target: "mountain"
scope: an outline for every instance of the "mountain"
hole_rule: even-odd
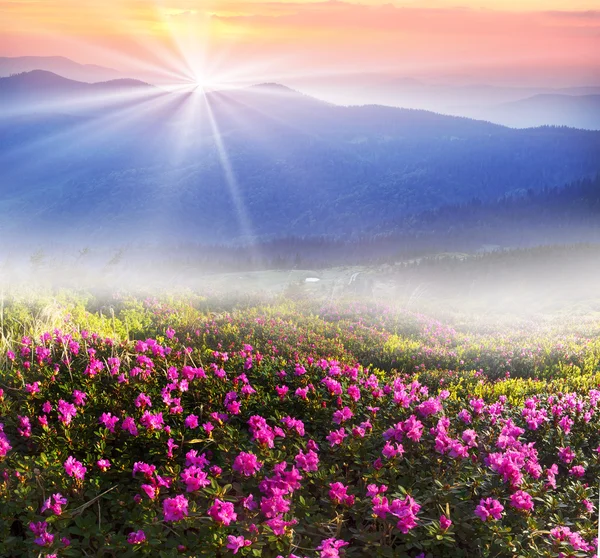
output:
[[[440,207],[464,203],[476,197],[488,204],[514,191],[551,189],[600,172],[600,132],[547,127],[517,130],[485,122],[422,111],[372,105],[347,107],[333,105],[273,83],[242,89],[204,93],[200,88],[168,93],[132,82],[89,85],[38,72],[0,80],[0,92],[21,100],[21,111],[0,116],[0,237],[10,244],[10,239],[28,237],[49,242],[122,243],[124,238],[135,242],[234,242],[290,236],[373,234],[389,231],[390,224]],[[127,99],[120,103],[105,100]]]
[[[94,104],[104,107],[107,102],[122,102],[124,97],[146,95],[159,92],[153,86],[137,80],[123,78],[91,84],[68,79],[51,72],[43,70],[34,70],[29,72],[14,75],[0,79],[0,113],[6,114],[24,112],[62,110],[62,107],[69,107],[70,112],[75,112],[77,107],[85,106],[85,110],[90,110]]]
[[[600,95],[600,86],[573,87],[565,88],[535,87],[510,87],[476,83],[465,85],[446,83],[438,83],[374,73],[374,74],[352,74],[333,76],[296,77],[290,82],[292,86],[335,103],[349,105],[361,105],[368,102],[392,106],[434,111],[439,113],[487,120],[500,124],[518,127],[523,127],[521,118],[504,115],[498,107],[542,95],[579,96]],[[540,117],[534,122],[538,126],[562,123],[549,111],[539,113]]]
[[[6,77],[16,74],[38,70],[43,70],[54,73],[66,78],[78,81],[92,83],[123,78],[122,74],[113,69],[95,65],[77,63],[65,57],[55,56],[25,56],[21,57],[0,57],[0,77]]]
[[[525,99],[500,105],[486,112],[487,116],[494,121],[508,126],[521,128],[545,125],[566,126],[574,128],[600,130],[600,94],[590,95],[541,94]]]

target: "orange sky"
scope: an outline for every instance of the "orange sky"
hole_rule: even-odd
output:
[[[219,82],[246,76],[275,76],[374,71],[402,75],[434,75],[467,74],[486,80],[517,82],[525,76],[539,76],[540,80],[600,82],[600,8],[598,0],[408,0],[392,2],[383,0],[342,0],[320,1],[297,0],[0,0],[0,56],[41,55],[63,55],[83,63],[96,63],[123,70],[159,67],[181,75],[201,74]]]

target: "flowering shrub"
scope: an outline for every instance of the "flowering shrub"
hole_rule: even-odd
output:
[[[140,309],[139,327],[153,333],[130,341],[77,329],[73,320],[50,332],[21,338],[3,353],[0,383],[0,556],[16,556],[258,556],[271,557],[402,556],[428,558],[507,556],[538,557],[594,556],[597,540],[597,481],[600,471],[600,395],[595,343],[579,339],[573,367],[565,367],[558,351],[522,355],[517,378],[497,375],[495,355],[514,355],[499,335],[496,348],[490,339],[479,345],[461,338],[461,354],[450,348],[460,334],[438,323],[416,318],[403,338],[398,329],[398,319],[384,313],[334,314],[329,307],[321,319],[282,309],[249,309],[219,318],[189,311],[187,322],[153,301]],[[478,366],[469,370],[466,359]]]

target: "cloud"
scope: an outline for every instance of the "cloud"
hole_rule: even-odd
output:
[[[568,35],[581,19],[595,21],[600,12],[520,12],[500,11],[465,8],[439,8],[399,7],[391,4],[369,5],[334,0],[304,4],[296,3],[286,3],[287,10],[282,13],[266,13],[273,3],[253,4],[254,10],[259,11],[259,6],[265,6],[264,13],[229,15],[216,14],[212,16],[223,24],[240,27],[249,26],[259,29],[271,29],[284,27],[288,30],[329,30],[334,33],[341,30],[366,33],[370,30],[391,33],[401,33],[431,37],[465,35],[472,38],[480,36],[499,35],[507,36],[548,35],[547,30],[550,25],[554,34]]]
[[[541,0],[520,0],[519,11],[488,9],[494,6],[512,5],[513,0],[398,0],[393,3],[376,0],[259,1],[253,0],[120,0],[107,7],[104,0],[45,0],[41,2],[0,1],[0,56],[17,45],[20,53],[33,48],[25,43],[25,36],[77,37],[88,43],[96,42],[123,52],[137,53],[154,49],[152,41],[166,45],[169,51],[206,49],[208,58],[222,60],[222,66],[246,65],[251,68],[280,66],[306,71],[365,71],[371,69],[392,68],[410,71],[430,67],[444,69],[483,67],[542,67],[586,65],[591,68],[600,68],[600,12],[596,10],[524,10],[524,6],[540,5]],[[550,7],[582,5],[581,0],[547,0]],[[70,55],[57,48],[51,54]],[[40,39],[30,45],[51,44]],[[23,40],[19,44],[18,33],[23,33]],[[462,2],[468,7],[452,7]],[[487,9],[472,7],[476,3]],[[195,52],[183,52],[195,57]]]
[[[567,11],[554,10],[543,12],[547,15],[551,17],[567,21],[570,20],[581,21],[600,22],[600,10],[574,11]]]

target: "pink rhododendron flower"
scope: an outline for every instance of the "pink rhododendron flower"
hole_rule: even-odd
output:
[[[226,545],[228,549],[232,550],[233,554],[237,554],[238,551],[242,548],[250,546],[252,543],[252,541],[244,538],[243,536],[238,536],[228,535],[228,541],[227,545]]]
[[[281,419],[281,421],[288,430],[292,430],[292,429],[296,431],[298,435],[303,436],[305,435],[305,428],[304,424],[301,420],[288,416]]]
[[[309,472],[314,472],[318,470],[319,458],[317,453],[312,450],[308,450],[308,452],[304,453],[300,449],[298,453],[295,457],[295,462],[299,469]]]
[[[478,446],[476,441],[477,435],[476,431],[471,429],[468,429],[463,432],[461,436],[462,440],[466,443],[469,448]]]
[[[547,477],[548,480],[546,484],[546,488],[549,488],[556,489],[556,476],[558,473],[558,468],[557,464],[553,464],[547,471],[546,473]]]
[[[165,521],[176,522],[181,520],[188,515],[188,499],[183,495],[179,495],[173,498],[168,498],[163,501],[163,512]]]
[[[334,483],[330,483],[329,498],[336,504],[341,504],[351,506],[354,504],[355,498],[353,495],[348,495],[347,492],[348,488],[338,481]]]
[[[295,392],[296,397],[305,400],[307,399],[308,389],[309,388],[297,388]]]
[[[284,386],[276,386],[275,389],[277,393],[280,400],[284,400],[285,397],[289,390],[288,386],[282,385]]]
[[[187,492],[193,492],[211,484],[206,472],[202,471],[202,469],[195,465],[191,465],[182,471],[180,475],[181,479],[186,485]]]
[[[6,435],[3,431],[4,424],[0,423],[0,457],[5,457],[12,448]]]
[[[404,448],[403,448],[402,444],[397,444],[393,445],[387,441],[382,451],[382,453],[386,459],[392,459],[397,456],[402,456],[404,452]]]
[[[585,474],[585,469],[584,467],[580,465],[575,465],[577,466],[573,466],[569,471],[569,474],[578,477],[583,477]]]
[[[343,441],[348,435],[343,427],[336,431],[332,431],[326,436],[326,440],[330,442],[330,446],[332,447],[336,445],[342,445]]]
[[[522,490],[518,490],[518,491],[510,495],[510,502],[511,506],[517,509],[526,511],[530,511],[534,508],[534,503],[531,495],[526,492]]]
[[[349,543],[344,541],[333,538],[330,538],[323,541],[316,549],[320,551],[319,558],[339,558],[340,554],[339,553],[341,548],[348,545]]]
[[[558,423],[559,427],[563,430],[565,434],[569,434],[574,423],[574,422],[570,417],[566,416],[564,416]]]
[[[594,505],[590,500],[586,499],[585,498],[582,502],[588,513],[592,513],[594,510]]]
[[[575,453],[571,450],[570,446],[566,446],[568,447],[563,447],[559,448],[558,455],[561,461],[562,461],[567,464],[571,463],[575,458]]]
[[[287,513],[290,509],[290,501],[286,499],[280,494],[274,494],[270,496],[262,498],[260,504],[261,513],[268,518],[276,517],[277,515]]]
[[[422,403],[416,407],[418,413],[425,417],[438,413],[442,410],[442,405],[437,398],[430,398]]]
[[[475,508],[475,513],[481,520],[485,522],[490,519],[495,520],[501,519],[502,514],[504,507],[498,500],[491,498],[481,499],[480,504]]]
[[[349,407],[344,407],[343,409],[335,411],[333,415],[333,422],[338,425],[350,419],[354,416],[353,413]]]
[[[51,510],[55,515],[62,515],[62,507],[67,504],[67,499],[59,493],[55,493],[46,500],[45,501],[41,509],[41,513],[43,513],[47,510]]]
[[[551,529],[550,536],[554,541],[559,542],[566,541],[577,551],[581,550],[586,552],[594,550],[594,546],[587,543],[580,534],[581,533],[571,531],[569,527],[561,527],[563,526]]]
[[[87,398],[87,394],[78,390],[74,390],[72,394],[72,398],[75,405],[79,406],[83,406],[85,403]]]
[[[139,408],[152,407],[152,402],[150,397],[145,394],[146,393],[141,392],[136,398],[135,401],[135,406]]]
[[[235,513],[233,504],[229,502],[225,502],[219,499],[215,499],[214,504],[209,508],[208,513],[213,519],[215,522],[220,523],[227,526],[237,519],[237,514]]]
[[[164,422],[162,412],[153,414],[146,410],[139,422],[149,430],[163,430]]]
[[[31,423],[29,417],[17,415],[18,422],[18,426],[17,430],[19,434],[23,437],[28,438],[32,435]]]
[[[49,527],[48,523],[44,521],[45,522],[32,522],[29,524],[29,528],[36,537],[33,542],[39,546],[51,546],[54,541],[54,535],[47,532],[48,527]]]
[[[105,426],[111,433],[114,433],[116,424],[119,422],[119,417],[114,416],[110,413],[104,413],[99,417],[99,422]]]
[[[186,427],[186,428],[193,429],[197,428],[199,424],[198,417],[195,415],[191,414],[186,417],[184,423]]]
[[[175,444],[174,440],[173,438],[169,438],[167,442],[167,454],[168,458],[172,458],[173,456],[173,452],[174,450],[179,448],[179,445]],[[166,426],[165,429],[167,428]]]
[[[64,463],[64,468],[66,473],[71,477],[78,479],[83,480],[87,471],[87,468],[83,466],[84,465],[73,457],[73,456],[69,456]]]
[[[264,418],[258,415],[253,415],[248,421],[253,440],[254,440],[259,444],[270,448],[274,448],[274,441],[276,434],[275,430],[269,426]]]
[[[154,500],[158,495],[160,490],[157,486],[148,484],[142,484],[141,487],[140,487],[150,500]]]
[[[445,531],[445,530],[449,529],[452,524],[452,521],[444,515],[441,515],[439,520],[440,522],[440,528]]]
[[[121,428],[122,430],[127,432],[132,436],[137,436],[138,434],[138,430],[135,421],[132,417],[125,417],[122,422],[121,424]]]
[[[241,452],[235,459],[233,465],[233,470],[247,477],[252,476],[258,472],[263,465],[258,461],[257,456],[251,453]]]
[[[389,507],[389,513],[396,516],[398,519],[396,526],[404,535],[412,529],[417,526],[417,515],[421,508],[421,507],[409,494],[404,500],[398,499],[393,500]]]
[[[104,472],[108,470],[111,466],[110,460],[106,459],[101,459],[96,462],[99,469]]]
[[[151,478],[157,467],[154,465],[147,464],[143,462],[135,462],[132,471],[132,476],[135,476],[139,472],[145,475],[146,478]]]
[[[131,533],[128,535],[127,542],[130,544],[140,544],[146,541],[146,536],[143,530],[139,530]]]
[[[40,389],[39,385],[41,385],[37,381],[30,384],[25,384],[25,389],[27,393],[32,394],[39,393]]]
[[[76,416],[77,412],[75,405],[69,403],[61,399],[58,404],[57,408],[59,420],[65,425],[69,425],[74,417]]]

